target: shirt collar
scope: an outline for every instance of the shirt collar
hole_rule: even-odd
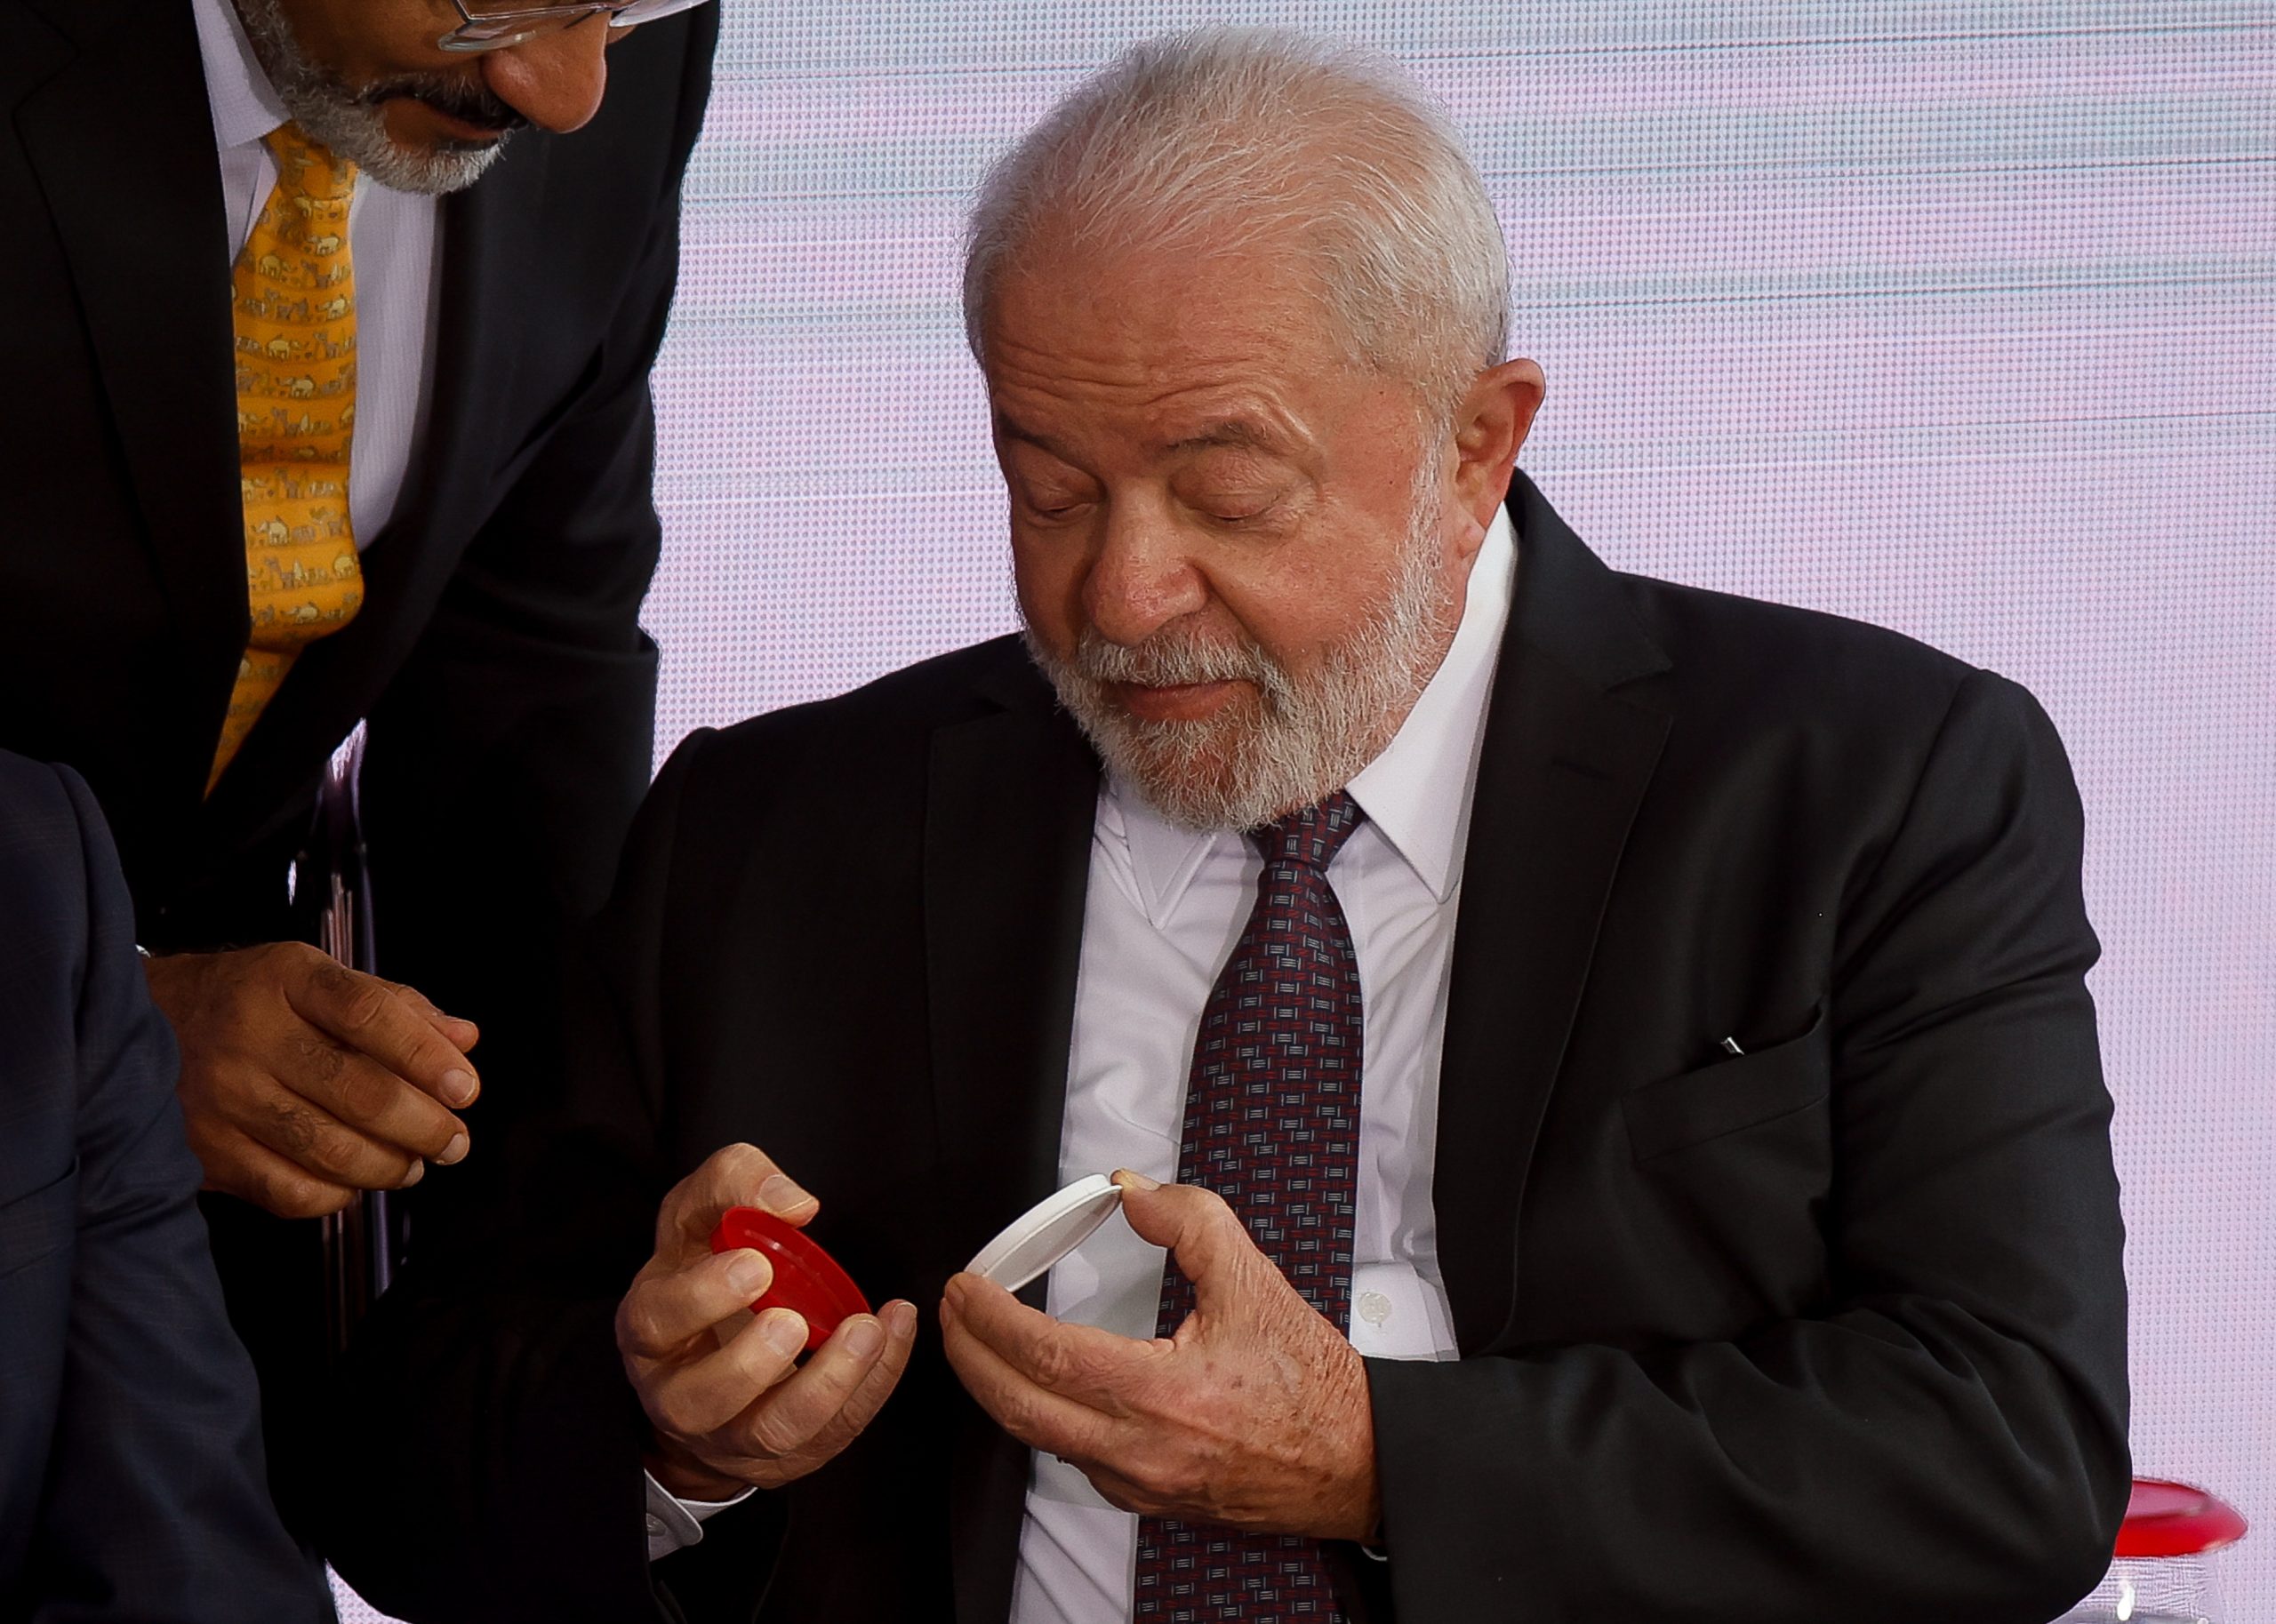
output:
[[[1354,778],[1348,788],[1371,822],[1441,904],[1450,899],[1461,877],[1463,851],[1493,678],[1511,608],[1517,561],[1512,525],[1505,508],[1497,512],[1469,575],[1463,618],[1447,654],[1388,748]],[[1168,821],[1126,781],[1110,774],[1102,804],[1105,829],[1125,838],[1149,918],[1158,925],[1173,913],[1214,844],[1238,836],[1184,829]]]
[[[1498,510],[1469,577],[1463,619],[1447,655],[1388,748],[1353,779],[1349,788],[1362,810],[1441,904],[1448,900],[1460,878],[1461,860],[1492,682],[1510,612],[1516,563],[1513,530],[1506,508]]]
[[[218,151],[259,141],[287,122],[289,116],[251,47],[231,0],[192,0],[199,46]]]

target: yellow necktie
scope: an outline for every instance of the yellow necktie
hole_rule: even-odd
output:
[[[306,644],[346,625],[361,604],[363,587],[347,499],[356,380],[356,297],[347,224],[357,170],[288,124],[266,139],[279,164],[278,180],[233,271],[236,396],[251,629],[209,778],[209,794]]]

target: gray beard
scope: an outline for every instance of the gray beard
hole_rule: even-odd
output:
[[[1420,491],[1390,592],[1377,613],[1331,652],[1318,674],[1300,679],[1246,636],[1232,646],[1201,641],[1168,628],[1138,646],[1115,645],[1086,629],[1071,660],[1060,659],[1026,631],[1030,653],[1106,764],[1170,822],[1195,831],[1250,830],[1317,802],[1343,788],[1388,746],[1443,657],[1449,604],[1438,566],[1439,504]],[[1259,690],[1257,707],[1235,703],[1200,721],[1151,721],[1133,717],[1108,695],[1111,682],[1168,684],[1246,679]]]
[[[384,110],[367,92],[358,92],[309,59],[301,47],[279,0],[234,0],[252,51],[293,122],[336,156],[350,161],[381,185],[405,193],[444,195],[473,185],[500,154],[505,138],[480,143],[443,143],[431,151],[407,151],[387,134]],[[461,82],[441,76],[408,76],[388,83],[389,92],[427,92],[446,106],[465,94]]]

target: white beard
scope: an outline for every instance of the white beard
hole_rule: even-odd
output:
[[[294,124],[335,156],[350,161],[379,184],[401,192],[438,196],[470,187],[499,156],[506,139],[460,146],[444,145],[431,151],[410,151],[397,145],[386,131],[384,108],[368,102],[306,55],[276,0],[236,0],[236,9],[254,53]]]
[[[1443,657],[1450,609],[1439,564],[1441,504],[1428,483],[1421,479],[1392,586],[1379,612],[1332,649],[1317,674],[1299,679],[1249,637],[1227,645],[1169,627],[1134,647],[1115,644],[1086,629],[1071,660],[1054,655],[1028,630],[1030,652],[1106,764],[1171,822],[1193,830],[1247,830],[1316,803],[1344,787],[1388,746]],[[1109,696],[1110,683],[1169,685],[1243,679],[1257,689],[1257,702],[1234,701],[1200,720],[1146,720],[1132,716]]]

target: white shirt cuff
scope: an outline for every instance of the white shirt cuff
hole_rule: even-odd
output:
[[[1447,1361],[1457,1356],[1450,1317],[1442,1290],[1408,1264],[1382,1260],[1355,1265],[1351,1282],[1350,1340],[1362,1356],[1398,1360]]]
[[[672,1494],[644,1470],[645,1487],[645,1525],[648,1560],[653,1562],[681,1548],[700,1543],[703,1536],[701,1524],[710,1516],[744,1501],[756,1491],[749,1486],[728,1500],[716,1501],[683,1500]]]

